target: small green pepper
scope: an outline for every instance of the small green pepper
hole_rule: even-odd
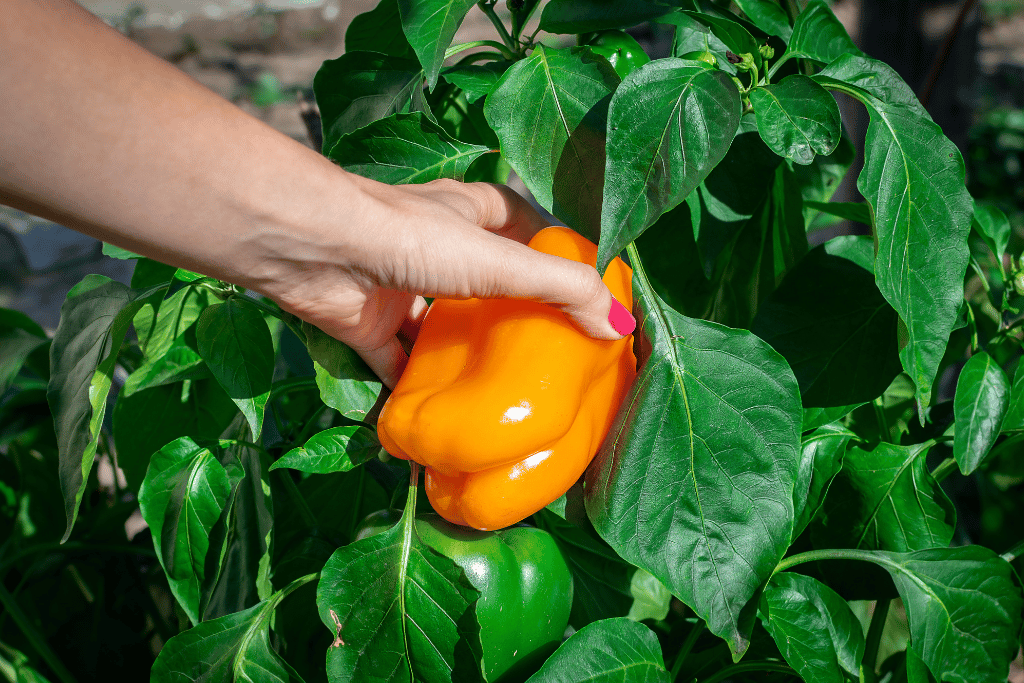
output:
[[[620,77],[624,79],[631,72],[650,61],[648,56],[640,45],[633,37],[621,30],[606,30],[596,34],[589,44],[592,51],[606,58]]]
[[[485,679],[492,683],[524,680],[560,645],[568,622],[573,594],[573,582],[568,566],[553,537],[542,529],[518,526],[495,532],[484,532],[452,524],[435,514],[420,514],[416,520],[416,532],[423,543],[458,564],[465,572],[468,579],[481,594],[476,604],[476,616],[480,625]],[[398,510],[382,510],[368,516],[357,529],[355,541],[384,531],[399,522],[402,513]]]

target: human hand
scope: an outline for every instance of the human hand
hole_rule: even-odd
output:
[[[258,288],[288,311],[313,324],[353,348],[388,387],[395,385],[408,358],[399,338],[413,339],[427,307],[423,296],[449,298],[521,298],[545,302],[560,308],[585,334],[600,339],[619,339],[636,325],[625,307],[615,301],[593,267],[531,250],[525,243],[548,223],[524,200],[508,187],[480,183],[470,184],[444,180],[420,185],[388,186],[368,181],[359,182],[367,203],[354,212],[340,244],[307,245],[303,250],[289,238],[280,235],[266,252],[275,264],[276,279]],[[296,256],[312,246],[310,257]]]

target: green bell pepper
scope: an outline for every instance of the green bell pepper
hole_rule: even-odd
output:
[[[495,532],[484,532],[452,524],[435,514],[420,514],[416,520],[416,532],[424,544],[458,564],[472,584],[481,594],[476,604],[476,616],[481,628],[484,674],[487,681],[506,683],[523,680],[538,668],[560,644],[568,622],[573,594],[573,583],[569,568],[553,537],[541,529],[523,526],[512,527]],[[357,529],[355,541],[374,535],[394,526],[401,518],[400,510],[382,510],[368,516]]]
[[[606,58],[620,77],[624,79],[631,72],[650,61],[649,57],[633,37],[621,30],[607,30],[599,32],[587,43],[592,51]]]

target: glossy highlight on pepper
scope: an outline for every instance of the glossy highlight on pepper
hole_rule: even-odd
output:
[[[576,482],[598,450],[635,375],[636,362],[632,349],[632,335],[616,341],[595,340],[584,335],[557,308],[536,302],[517,300],[437,300],[430,307],[402,376],[378,420],[378,436],[385,449],[396,457],[414,460],[426,467],[426,490],[433,508],[448,521],[484,530],[499,529],[518,522],[558,498]],[[595,265],[597,246],[567,228],[551,227],[539,232],[529,244],[535,250]],[[607,268],[603,280],[619,302],[632,302],[631,269],[617,258]]]

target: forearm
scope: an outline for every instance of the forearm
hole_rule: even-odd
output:
[[[245,286],[257,286],[270,276],[264,251],[278,239],[320,241],[342,218],[370,214],[360,182],[319,155],[255,119],[117,33],[79,7],[65,0],[9,0],[0,16],[0,127],[0,201],[57,221],[108,242]]]

